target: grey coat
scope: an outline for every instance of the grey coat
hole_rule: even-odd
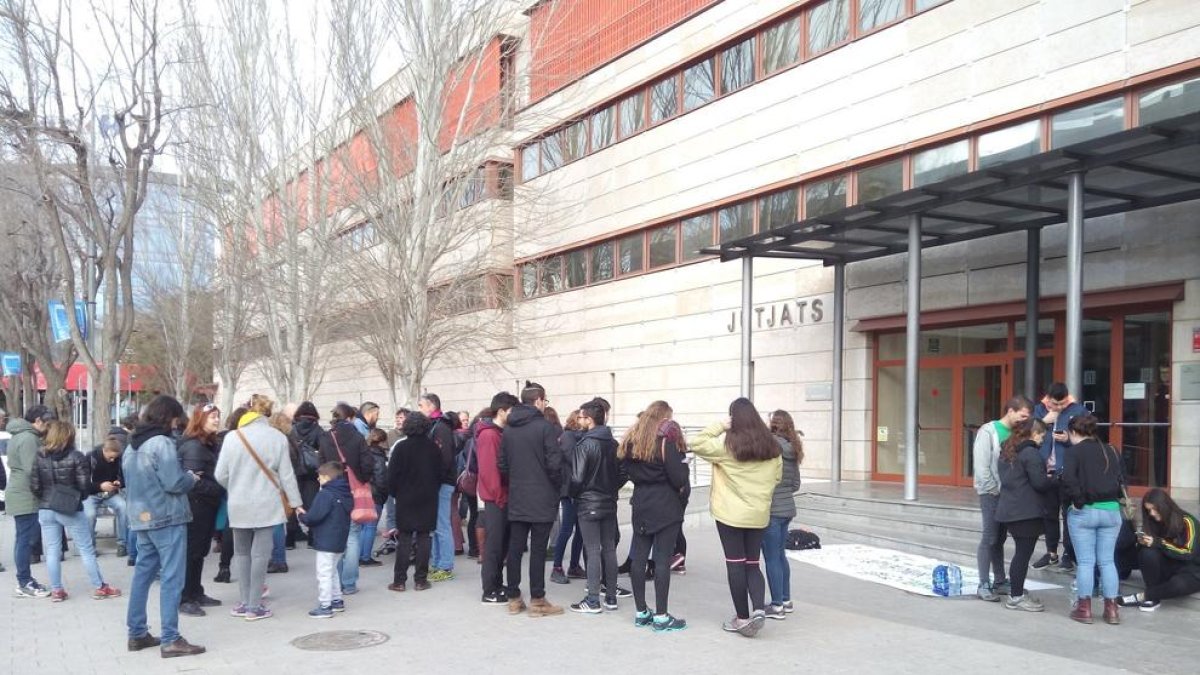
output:
[[[794,494],[800,487],[801,482],[797,459],[797,453],[790,442],[776,435],[776,441],[780,444],[782,461],[782,478],[773,492],[770,517],[794,518],[797,512],[795,503]]]
[[[231,527],[241,529],[265,528],[284,523],[286,519],[280,494],[255,461],[235,431],[225,435],[215,470],[216,480],[227,489],[228,497],[228,519]],[[265,418],[259,418],[247,424],[240,429],[261,460],[277,479],[285,492],[290,506],[295,509],[303,505],[289,455],[289,443],[286,436],[270,426]]]

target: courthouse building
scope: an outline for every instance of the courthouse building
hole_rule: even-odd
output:
[[[513,65],[527,84],[512,143],[514,175],[513,340],[470,365],[449,360],[424,382],[452,408],[478,409],[497,389],[515,389],[525,378],[540,381],[560,411],[599,394],[614,402],[618,427],[655,399],[666,399],[687,428],[719,420],[742,388],[743,247],[729,245],[763,233],[752,269],[752,395],[761,410],[791,410],[806,437],[805,476],[828,476],[833,438],[835,267],[845,272],[840,468],[842,480],[900,480],[905,471],[905,391],[907,230],[852,226],[856,206],[923,189],[931,200],[974,178],[1008,180],[1020,162],[1083,161],[1066,147],[1108,138],[1106,168],[1083,177],[1082,307],[1076,379],[1067,374],[1070,274],[1067,200],[1072,177],[1047,171],[1037,181],[926,213],[921,236],[917,478],[922,484],[971,485],[970,443],[977,426],[999,416],[1005,398],[1025,391],[1027,259],[1035,261],[1039,277],[1035,391],[1058,379],[1078,381],[1074,395],[1106,423],[1107,438],[1122,450],[1133,485],[1200,487],[1200,186],[1200,3],[1188,0],[547,0],[527,7],[528,34],[544,37],[521,48]],[[329,365],[319,401],[386,399],[362,358]],[[1116,155],[1138,144],[1140,129],[1179,150],[1125,161]],[[766,233],[795,224],[796,246],[780,251]],[[1030,256],[1028,230],[1040,233]]]

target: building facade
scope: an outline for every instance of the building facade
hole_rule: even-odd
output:
[[[722,419],[739,389],[741,267],[699,252],[706,247],[988,166],[1200,109],[1200,4],[1186,0],[834,0],[813,1],[563,0],[536,3],[525,11],[533,35],[545,35],[519,53],[527,103],[514,122],[514,300],[512,340],[485,356],[448,356],[424,384],[451,407],[478,408],[495,392],[530,378],[546,385],[553,405],[563,410],[598,394],[614,402],[617,426],[627,425],[651,400],[666,399],[686,427]],[[1085,229],[1083,390],[1073,394],[1105,421],[1107,438],[1121,449],[1134,485],[1200,488],[1200,392],[1200,225],[1192,202],[1091,219]],[[927,249],[922,272],[919,477],[925,483],[970,485],[970,440],[978,425],[999,416],[1004,399],[1024,389],[1025,236],[1009,234]],[[753,396],[761,410],[789,409],[806,435],[806,476],[826,476],[830,465],[833,271],[818,261],[760,260],[754,267]],[[847,266],[842,478],[898,480],[903,472],[904,253]],[[1041,232],[1038,391],[1063,375],[1064,227],[1051,224]],[[348,346],[325,372],[320,401],[387,399]]]

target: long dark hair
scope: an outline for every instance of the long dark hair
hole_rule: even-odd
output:
[[[1143,521],[1143,528],[1146,533],[1151,536],[1176,542],[1186,539],[1185,511],[1177,504],[1167,492],[1160,488],[1155,488],[1148,491],[1144,496],[1142,501]],[[1152,505],[1161,518],[1161,522],[1149,516],[1146,512],[1146,505]]]
[[[1018,424],[1012,431],[1010,436],[1003,445],[1000,456],[1005,463],[1014,463],[1021,447],[1039,433],[1044,434],[1047,430],[1047,426],[1042,420],[1035,418],[1030,418]]]
[[[741,462],[766,461],[780,456],[781,449],[757,410],[749,399],[742,397],[731,402],[729,412],[731,421],[730,428],[726,434],[725,445],[726,449],[735,460]]]
[[[770,431],[775,435],[787,441],[793,448],[796,454],[796,464],[802,464],[804,457],[803,444],[796,429],[792,416],[786,411],[780,409],[773,412],[770,418]]]

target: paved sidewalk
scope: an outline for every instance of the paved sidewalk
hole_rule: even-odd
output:
[[[543,671],[697,673],[763,668],[848,673],[1078,672],[1195,672],[1195,654],[1200,653],[1200,613],[1165,606],[1153,614],[1124,612],[1122,626],[1078,625],[1066,619],[1066,591],[1043,594],[1049,610],[1043,614],[1022,614],[973,600],[919,597],[792,562],[792,583],[798,611],[785,621],[771,621],[753,641],[720,631],[720,623],[732,613],[721,552],[702,494],[696,494],[686,528],[689,539],[688,575],[672,578],[672,612],[689,620],[687,631],[662,635],[632,626],[632,598],[613,613],[542,618],[510,617],[503,607],[481,606],[477,564],[464,557],[457,558],[457,578],[425,592],[388,593],[392,566],[364,569],[359,594],[347,598],[348,612],[326,621],[306,617],[315,599],[313,555],[305,547],[289,552],[290,574],[268,575],[275,618],[251,624],[226,615],[237,586],[205,582],[208,592],[228,603],[203,618],[181,617],[183,636],[210,649],[202,656],[162,661],[155,650],[132,654],[125,651],[125,599],[91,601],[80,562],[72,555],[65,565],[65,578],[73,597],[64,603],[14,598],[11,565],[12,520],[0,518],[0,558],[10,570],[0,575],[0,671],[22,675],[35,673],[320,672],[328,668],[381,669],[426,672],[530,673]],[[323,630],[381,630],[391,637],[383,645],[349,652],[306,652],[289,644],[297,637]],[[132,569],[112,554],[114,541],[102,538],[100,564],[107,580],[126,591]],[[565,586],[550,584],[549,599],[562,606],[582,596],[582,581]],[[151,625],[157,635],[156,594],[151,594]],[[206,563],[206,577],[215,574],[215,555]],[[35,576],[45,582],[45,565],[36,565]]]

